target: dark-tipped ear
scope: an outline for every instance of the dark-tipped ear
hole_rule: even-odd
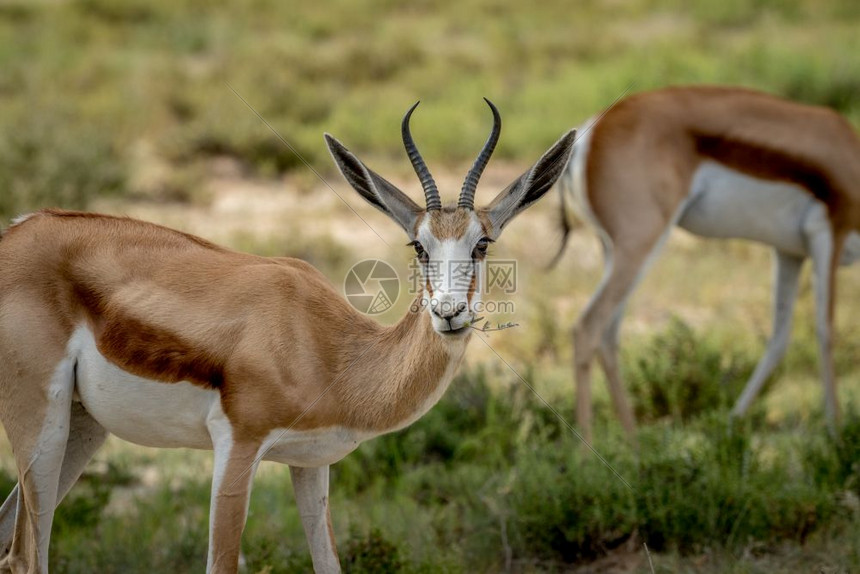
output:
[[[501,192],[485,209],[492,225],[492,234],[495,239],[511,219],[541,198],[555,183],[563,172],[571,153],[576,131],[571,129],[560,139],[528,170]]]
[[[341,143],[327,132],[324,136],[330,152],[337,166],[348,182],[363,198],[375,207],[389,216],[403,228],[411,238],[413,234],[417,218],[422,210],[419,206],[395,186],[368,168],[352,153]]]

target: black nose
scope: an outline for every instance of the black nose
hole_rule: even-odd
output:
[[[432,313],[438,317],[445,320],[449,320],[467,309],[465,303],[460,303],[455,307],[451,305],[439,304],[432,308]]]

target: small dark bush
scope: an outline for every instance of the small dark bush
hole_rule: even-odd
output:
[[[17,483],[17,476],[7,474],[6,472],[0,471],[0,493],[2,493],[2,500],[4,500],[11,492],[14,487]]]
[[[534,445],[532,452],[524,452],[517,462],[517,472],[510,490],[512,545],[517,555],[534,556],[549,560],[561,560],[567,562],[597,557],[618,546],[631,537],[637,526],[637,517],[633,492],[606,467],[589,453],[584,452],[571,440],[562,440],[555,443]],[[610,457],[610,464],[623,475],[633,478],[631,461],[628,455],[627,460]]]
[[[840,477],[844,485],[860,495],[860,415],[852,414],[847,416],[841,430],[839,438],[834,444],[834,446],[839,464]]]
[[[784,450],[764,453],[754,443],[749,425],[729,424],[722,413],[713,413],[690,422],[688,430],[680,434],[668,427],[653,426],[640,432],[640,453],[637,462],[631,453],[612,443],[595,445],[607,461],[633,488],[628,488],[602,461],[588,452],[581,452],[571,439],[533,445],[531,452],[521,452],[516,464],[516,475],[509,494],[512,546],[517,555],[532,556],[546,560],[569,562],[598,557],[636,536],[654,550],[694,554],[716,548],[738,549],[751,543],[770,544],[787,539],[803,543],[811,533],[833,520],[838,510],[838,497],[843,487],[834,481],[816,485],[808,466],[797,465],[793,456]]]
[[[45,111],[32,117],[27,117],[16,124],[4,126],[0,140],[0,217],[7,218],[43,207],[61,207],[69,209],[84,209],[94,198],[123,191],[126,181],[126,166],[106,133],[95,127],[83,125]]]
[[[404,564],[401,558],[401,552],[398,546],[384,537],[378,529],[374,528],[365,536],[353,535],[347,543],[343,563],[345,572],[352,574],[385,574],[402,572]]]
[[[839,437],[835,440],[829,436],[813,436],[808,438],[806,447],[803,452],[803,462],[807,473],[811,475],[816,485],[822,488],[837,489],[843,488],[854,492],[860,495],[860,415],[852,412],[847,414],[840,430]]]
[[[299,143],[288,140],[297,150],[301,158],[262,122],[257,123],[226,126],[211,123],[206,117],[177,130],[171,138],[165,138],[161,146],[161,151],[171,160],[178,163],[188,163],[201,158],[209,158],[219,156],[227,156],[238,159],[249,172],[257,175],[274,176],[297,168],[306,169],[302,158],[314,165],[319,164],[322,158],[316,156],[316,149],[306,148]],[[278,133],[288,134],[294,131],[271,120]]]
[[[132,0],[125,2],[112,2],[108,0],[77,0],[75,5],[82,13],[115,25],[122,24],[134,24],[146,22],[154,18],[155,12],[149,3]]]
[[[666,330],[654,336],[633,361],[626,361],[637,418],[648,421],[669,417],[677,421],[686,421],[697,415],[727,406],[731,404],[752,372],[755,364],[751,357],[736,350],[719,349],[710,339],[697,335],[691,327],[679,318],[673,318]]]
[[[93,473],[85,473],[58,507],[55,516],[54,527],[57,531],[70,530],[81,528],[93,528],[99,523],[110,500],[113,489],[118,486],[128,486],[134,482],[134,477],[125,469],[113,463],[109,462],[103,472]]]

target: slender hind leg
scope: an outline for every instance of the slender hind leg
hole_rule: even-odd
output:
[[[297,504],[311,553],[315,572],[322,574],[335,574],[341,571],[334,538],[329,507],[329,465],[315,468],[290,467],[291,476]]]
[[[54,370],[41,398],[45,410],[41,423],[36,428],[5,424],[14,450],[18,470],[19,488],[13,540],[6,566],[13,571],[48,573],[48,549],[54,511],[58,501],[59,485],[62,466],[69,435],[72,396],[74,385],[74,363],[65,357]]]
[[[600,345],[598,358],[606,378],[611,398],[617,414],[628,439],[633,440],[635,433],[635,418],[625,391],[618,361],[618,349],[620,329],[629,295],[617,306],[609,327],[605,331]],[[608,269],[612,261],[611,246],[606,239],[603,240],[604,266]],[[630,293],[635,288],[635,284],[630,288]]]
[[[819,345],[821,374],[824,388],[825,413],[829,431],[835,436],[840,416],[834,371],[832,351],[832,341],[836,283],[835,276],[838,266],[841,248],[844,242],[845,234],[832,234],[828,229],[815,235],[811,242],[814,270],[814,283],[816,299],[816,332]]]
[[[624,304],[649,264],[655,257],[672,228],[661,227],[639,228],[637,236],[625,235],[623,243],[617,241],[613,243],[602,282],[575,326],[573,334],[574,346],[574,367],[577,392],[577,422],[586,441],[590,442],[592,437],[591,420],[592,416],[591,399],[591,367],[595,353],[603,346],[605,350],[604,367],[608,366],[607,377],[616,407],[619,411],[624,410],[629,418],[629,426],[621,420],[630,434],[633,429],[633,418],[617,365],[617,350],[605,344],[606,339],[617,338],[617,333],[607,335],[607,331],[611,329],[615,318],[623,312]]]
[[[618,360],[619,338],[620,328],[626,305],[626,299],[618,307],[609,327],[605,332],[599,351],[598,358],[606,377],[612,401],[628,439],[633,440],[635,436],[635,417],[626,392],[621,374]]]
[[[22,502],[20,499],[20,489],[18,484],[16,484],[0,508],[0,573],[5,574],[11,571],[11,567],[8,563],[8,557],[11,547],[13,538],[18,507]]]
[[[16,484],[0,508],[0,572],[4,572],[5,563],[5,559],[11,548],[14,531],[17,509],[19,502],[20,489],[18,484]]]
[[[69,436],[66,446],[60,475],[57,500],[58,504],[65,496],[77,480],[87,464],[94,454],[103,443],[107,435],[107,431],[97,422],[93,419],[80,403],[72,402],[71,411]],[[0,572],[6,564],[2,560],[7,556],[11,548],[16,518],[16,510],[19,503],[20,488],[17,483],[0,509]]]
[[[775,261],[773,311],[773,331],[764,355],[758,364],[731,412],[732,417],[742,417],[761,389],[767,379],[782,359],[788,346],[791,335],[793,311],[798,291],[798,282],[804,258],[774,250]]]

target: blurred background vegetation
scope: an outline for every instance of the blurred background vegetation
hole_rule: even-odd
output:
[[[636,91],[672,83],[720,82],[752,86],[808,102],[832,106],[860,122],[860,34],[860,4],[851,0],[626,0],[544,1],[539,6],[494,0],[469,0],[455,4],[435,1],[346,0],[299,4],[268,0],[222,3],[199,0],[4,0],[0,5],[0,144],[0,215],[43,204],[83,205],[96,194],[115,192],[175,199],[193,196],[202,162],[218,154],[236,158],[248,173],[272,176],[303,167],[230,90],[228,83],[315,166],[329,166],[320,133],[333,132],[357,150],[402,164],[403,152],[395,129],[404,110],[416,99],[426,102],[415,118],[415,132],[424,153],[437,165],[469,163],[486,134],[488,119],[482,96],[491,97],[504,113],[505,127],[497,157],[523,163],[538,155],[566,129],[602,109],[629,88]]]
[[[493,99],[504,115],[503,139],[480,188],[500,187],[524,169],[564,131],[597,113],[625,92],[692,82],[740,84],[836,109],[860,125],[860,4],[854,0],[549,0],[544,2],[343,0],[331,2],[160,0],[1,0],[0,9],[0,214],[3,220],[44,205],[127,213],[178,227],[257,253],[301,256],[321,268],[337,284],[356,260],[377,256],[396,263],[404,278],[409,254],[396,228],[352,195],[333,171],[321,135],[331,131],[377,169],[415,194],[417,186],[399,140],[399,118],[414,100],[422,101],[412,131],[443,190],[459,189],[460,179],[488,133],[490,118],[481,97]],[[646,544],[656,572],[860,572],[860,360],[860,275],[855,268],[841,273],[836,360],[847,423],[840,442],[824,434],[810,291],[803,290],[792,345],[784,365],[747,420],[730,427],[726,414],[759,356],[770,329],[769,260],[766,249],[739,242],[703,242],[679,233],[633,299],[623,337],[625,372],[642,426],[638,453],[625,444],[598,379],[596,448],[631,486],[618,479],[480,341],[473,341],[468,363],[441,404],[409,430],[372,441],[333,468],[333,513],[344,566],[349,572],[651,572]],[[56,572],[199,572],[205,563],[210,454],[147,450],[111,440],[58,513],[51,560]],[[496,253],[520,261],[516,315],[517,329],[491,335],[487,341],[567,419],[573,419],[569,329],[601,276],[600,256],[591,232],[577,228],[564,261],[550,274],[540,269],[557,247],[557,199],[551,197],[511,225]],[[307,572],[310,562],[285,468],[261,466],[244,541],[249,572]],[[328,190],[232,91],[263,116],[334,188]],[[14,469],[7,445],[2,445],[0,495],[12,488]],[[393,321],[406,306],[405,295],[383,321]],[[335,193],[362,215],[373,229],[366,228]]]

